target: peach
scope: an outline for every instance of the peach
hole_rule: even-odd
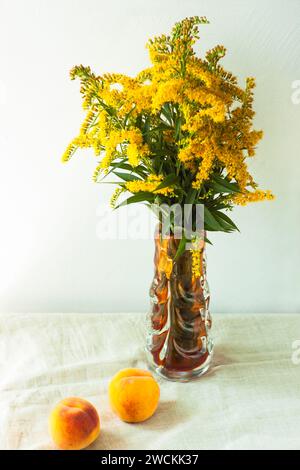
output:
[[[63,450],[80,450],[90,445],[98,436],[100,432],[100,422],[98,414],[94,406],[89,402],[83,399],[74,397],[70,397],[59,402],[52,411],[49,418],[49,428],[51,436],[57,447]]]
[[[118,372],[112,379],[109,386],[109,395],[111,406],[115,413],[124,421],[134,423],[146,420],[153,415],[158,405],[160,393],[159,386],[149,371],[133,368],[128,368]]]

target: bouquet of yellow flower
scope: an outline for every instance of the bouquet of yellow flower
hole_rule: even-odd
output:
[[[237,78],[219,64],[220,59],[225,55],[226,49],[220,45],[207,52],[204,59],[196,56],[192,46],[199,37],[199,25],[208,23],[207,18],[195,16],[175,24],[170,35],[163,35],[150,40],[148,44],[152,66],[142,71],[134,78],[120,74],[95,75],[89,67],[77,66],[71,70],[71,79],[80,78],[83,107],[87,112],[78,136],[71,141],[63,156],[63,161],[67,162],[78,148],[92,147],[99,160],[93,179],[100,182],[111,173],[121,179],[112,197],[112,206],[116,207],[118,197],[123,193],[128,192],[133,194],[121,204],[138,202],[155,203],[203,204],[205,208],[205,229],[229,232],[236,229],[235,225],[223,211],[232,209],[233,205],[274,198],[270,191],[260,190],[247,169],[246,158],[254,157],[256,145],[262,136],[262,131],[252,130],[254,78],[248,78],[244,90],[237,85]]]
[[[142,202],[151,207],[155,205],[204,207],[204,231],[234,232],[238,228],[225,212],[231,210],[234,205],[274,198],[271,192],[260,190],[248,170],[246,160],[254,156],[256,146],[263,133],[252,128],[254,78],[247,78],[244,89],[238,86],[237,78],[219,64],[227,49],[219,45],[208,51],[203,59],[196,55],[193,46],[199,38],[199,25],[208,23],[207,18],[195,16],[176,23],[169,35],[162,35],[148,41],[148,47],[152,65],[134,77],[118,74],[95,75],[89,67],[77,66],[71,70],[71,79],[79,78],[86,116],[77,137],[71,141],[63,156],[63,161],[67,162],[78,148],[92,148],[99,160],[94,175],[95,182],[101,182],[110,175],[115,175],[117,187],[112,197],[112,206],[116,208],[126,204]],[[174,235],[177,227],[174,217],[169,220],[170,235],[165,241],[156,237],[155,276],[151,289],[152,311],[149,350],[153,367],[163,375],[174,378],[189,377],[206,371],[211,357],[212,345],[208,332],[211,323],[208,308],[209,296],[205,272],[204,242],[196,249],[186,250],[186,243],[192,239],[184,232],[179,243]]]

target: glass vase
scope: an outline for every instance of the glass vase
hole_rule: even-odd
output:
[[[201,240],[198,253],[187,249],[173,262],[180,240],[171,235],[166,238],[162,238],[158,228],[155,234],[154,278],[150,290],[151,309],[148,318],[147,356],[150,367],[158,374],[170,380],[187,381],[203,374],[208,370],[212,358],[213,344],[210,336],[211,320],[209,309],[209,301],[210,297],[206,274],[205,242]]]

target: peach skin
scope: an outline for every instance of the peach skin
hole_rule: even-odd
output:
[[[120,370],[112,379],[109,386],[109,396],[112,409],[123,421],[134,423],[144,421],[151,417],[154,413],[158,405],[160,393],[159,386],[149,371],[133,368]]]
[[[49,418],[49,428],[51,437],[59,449],[66,450],[79,450],[87,447],[97,438],[100,432],[100,422],[98,414],[94,406],[89,402],[83,399],[74,397],[70,397],[59,402],[52,411]]]

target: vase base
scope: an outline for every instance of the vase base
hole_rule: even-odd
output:
[[[156,374],[160,377],[170,381],[183,382],[187,382],[198,379],[202,376],[207,373],[210,367],[212,358],[212,354],[209,355],[206,360],[202,365],[197,368],[190,370],[186,371],[174,370],[170,370],[163,366],[164,365],[159,366],[153,362],[151,353],[146,349],[147,356],[147,360],[149,368]]]

